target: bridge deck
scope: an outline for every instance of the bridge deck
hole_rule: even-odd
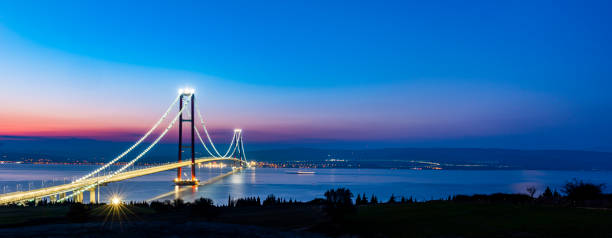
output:
[[[89,185],[94,184],[103,179],[106,176],[99,176],[90,178],[77,182],[43,188],[27,191],[14,192],[0,195],[0,204],[6,204],[39,198],[45,197],[76,190]],[[124,172],[120,173],[109,179],[104,183],[116,182],[133,178],[146,175],[183,167],[191,165],[191,161],[185,161],[179,163],[179,162],[167,164],[146,168]],[[204,163],[214,161],[227,161],[244,162],[238,159],[228,158],[201,157],[195,160],[196,164]]]

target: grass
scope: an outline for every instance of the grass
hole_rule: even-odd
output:
[[[423,203],[407,204],[384,204],[359,206],[354,213],[349,214],[339,221],[333,222],[325,216],[320,206],[311,205],[295,206],[226,208],[221,208],[218,216],[212,218],[212,222],[231,223],[271,227],[283,230],[306,230],[335,236],[351,234],[367,237],[537,237],[612,237],[612,211],[603,209],[591,209],[538,205],[487,204],[464,203],[441,201]],[[0,207],[0,227],[25,226],[52,223],[70,223],[66,216],[70,207],[58,207]],[[145,221],[160,221],[170,223],[207,220],[207,218],[189,216],[190,212],[187,208],[157,212],[152,208],[124,207],[130,211],[125,213],[125,217],[121,218],[120,222]],[[108,207],[101,206],[92,210],[88,221],[103,221]]]
[[[8,227],[16,225],[22,225],[35,222],[40,221],[48,222],[54,219],[59,219],[63,220],[67,213],[69,209],[68,207],[0,207],[0,227]]]
[[[253,225],[279,228],[285,230],[302,229],[306,229],[315,224],[327,221],[323,213],[319,207],[311,206],[296,206],[294,207],[257,207],[235,208],[230,209],[220,214],[220,216],[214,219],[216,222],[220,222]]]
[[[487,237],[531,236],[540,237],[612,237],[612,212],[604,210],[594,210],[574,208],[503,204],[471,204],[447,202],[428,202],[430,203],[380,205],[364,206],[360,207],[354,215],[348,216],[341,226],[343,231],[370,236],[380,235],[398,237],[435,237],[444,236]]]

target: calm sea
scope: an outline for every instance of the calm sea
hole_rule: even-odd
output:
[[[387,200],[391,195],[413,197],[419,200],[439,199],[458,194],[486,194],[498,192],[511,193],[525,193],[525,189],[530,186],[535,186],[540,194],[548,185],[553,189],[559,189],[566,181],[575,178],[590,182],[612,185],[612,171],[546,171],[524,170],[420,170],[358,169],[308,169],[316,174],[295,174],[287,173],[298,169],[251,168],[227,177],[210,185],[196,187],[177,187],[172,183],[177,171],[167,171],[116,183],[100,188],[101,201],[106,201],[116,193],[125,200],[168,200],[179,198],[190,201],[200,197],[212,198],[218,204],[226,204],[229,195],[234,198],[253,196],[259,196],[263,198],[269,194],[288,199],[307,201],[317,197],[322,197],[326,190],[332,188],[345,187],[356,193],[365,194],[369,197],[373,194],[381,200]],[[6,193],[18,190],[22,191],[67,182],[97,168],[97,166],[10,164],[0,164],[0,193]],[[200,180],[205,180],[229,171],[227,168],[197,168],[197,175]],[[612,192],[612,188],[608,185],[606,192]],[[83,200],[88,201],[88,193]]]

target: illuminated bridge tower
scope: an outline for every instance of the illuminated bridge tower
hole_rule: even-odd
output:
[[[190,119],[184,119],[182,113],[179,118],[178,139],[178,162],[182,162],[183,149],[191,149],[191,179],[182,180],[182,169],[180,166],[177,170],[177,176],[175,180],[175,184],[180,185],[196,185],[200,182],[196,179],[195,168],[195,139],[194,135],[195,129],[195,97],[193,89],[181,89],[180,92],[180,97],[179,110],[183,110],[184,100],[190,99],[191,108],[190,109]],[[191,139],[190,146],[183,146],[183,122],[189,123],[191,133]]]

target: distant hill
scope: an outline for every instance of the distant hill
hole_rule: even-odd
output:
[[[528,169],[567,170],[612,170],[612,153],[608,152],[577,151],[565,150],[522,150],[500,149],[458,148],[402,148],[355,150],[336,150],[320,149],[294,148],[292,149],[265,150],[248,152],[250,158],[259,161],[272,161],[337,160],[355,161],[363,165],[374,163],[400,161],[427,161],[450,165],[459,165],[464,168],[472,168],[464,165],[482,165],[487,168]]]
[[[530,169],[553,170],[612,170],[612,152],[602,152],[567,150],[522,150],[500,149],[464,148],[397,148],[356,150],[299,148],[256,150],[252,147],[247,147],[247,154],[249,160],[276,162],[299,161],[342,161],[353,166],[376,168],[410,168],[409,161],[421,161],[438,163],[443,167],[450,169]],[[122,151],[130,147],[131,143],[102,141],[74,138],[55,139],[51,138],[21,137],[12,137],[0,136],[0,160],[24,160],[24,158],[41,159],[49,159],[56,162],[75,161],[105,162],[116,156]],[[176,144],[168,143],[159,145],[144,158],[142,162],[165,162],[176,160]],[[201,148],[197,148],[196,156],[204,156]],[[224,150],[228,145],[218,145],[219,150]],[[145,144],[138,148],[145,148]]]

